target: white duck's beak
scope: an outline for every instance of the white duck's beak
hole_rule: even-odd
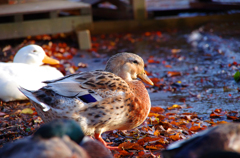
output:
[[[51,58],[46,55],[45,55],[44,59],[42,61],[43,63],[50,64],[59,64],[59,61],[55,59]]]

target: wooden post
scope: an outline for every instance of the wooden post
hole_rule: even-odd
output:
[[[132,0],[133,9],[134,17],[135,20],[143,20],[147,19],[146,3],[145,0]]]
[[[83,50],[91,49],[91,40],[90,31],[88,30],[80,30],[82,31],[77,31],[77,32],[79,47],[82,51]]]

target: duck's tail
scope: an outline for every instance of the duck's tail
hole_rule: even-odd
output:
[[[20,86],[17,88],[30,100],[36,103],[37,104],[41,105],[43,109],[44,112],[45,110],[45,112],[49,110],[50,108],[50,107],[36,98],[34,94],[35,91],[31,91],[24,88]]]

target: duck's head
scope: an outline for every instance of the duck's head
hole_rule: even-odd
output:
[[[153,85],[153,83],[148,77],[145,72],[144,67],[144,63],[143,59],[139,56],[135,54],[131,53],[127,53],[126,52],[122,53],[119,53],[113,56],[108,60],[105,70],[113,73],[119,76],[125,80],[126,81],[138,80],[137,79],[137,78],[141,79],[144,82],[148,84]]]
[[[59,61],[55,59],[51,58],[46,55],[44,50],[40,46],[32,44],[30,45],[28,45],[20,49],[19,50],[14,57],[13,62],[16,63],[23,63],[27,64],[38,65],[38,66],[44,64],[42,63],[53,64],[59,64]]]
[[[84,138],[84,134],[81,128],[74,120],[61,119],[57,119],[43,125],[35,132],[33,137],[35,138],[39,138],[48,139],[54,137],[58,137],[62,138],[65,135],[69,136],[71,140],[72,140],[79,144],[82,140]]]

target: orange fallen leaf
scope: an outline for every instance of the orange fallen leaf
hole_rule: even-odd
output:
[[[168,71],[167,74],[169,77],[176,76],[181,76],[181,73],[180,72]]]
[[[155,136],[159,136],[160,134],[159,130],[156,130],[154,133]]]
[[[227,115],[227,119],[231,120],[235,120],[239,118],[238,117],[229,115]]]
[[[120,149],[119,154],[115,154],[114,157],[118,157],[121,158],[119,157],[130,156],[134,154],[132,152],[128,152],[125,150],[121,150]]]
[[[222,121],[217,121],[217,124],[223,124],[228,123],[230,122]]]
[[[210,115],[210,118],[219,118],[224,115],[214,113],[213,111]]]
[[[163,108],[159,107],[151,107],[151,110],[149,110],[153,113],[164,113],[165,111]]]
[[[144,148],[152,150],[158,150],[163,149],[165,148],[161,145],[155,145],[151,146],[149,145]]]
[[[139,139],[137,143],[141,145],[144,145],[146,141],[147,142],[151,142],[154,141],[162,143],[164,143],[164,139],[159,137],[157,138],[149,137],[145,137],[141,139]]]
[[[188,130],[192,131],[197,132],[203,129],[199,126],[193,126]]]
[[[148,117],[153,117],[151,116],[157,117],[160,115],[156,113],[150,113],[149,112]]]
[[[161,80],[158,78],[150,78],[153,83],[155,84]]]
[[[117,147],[124,150],[128,149],[126,150],[130,149],[139,150],[144,150],[144,148],[137,143],[125,142],[121,144]]]
[[[179,105],[176,104],[172,105],[173,106],[166,108],[169,110],[177,109],[181,109],[182,107]]]
[[[178,53],[182,50],[180,49],[173,49],[170,51],[174,54]]]
[[[223,112],[222,111],[222,109],[215,109],[214,112],[219,113]]]
[[[175,141],[180,140],[179,133],[178,133],[174,135],[171,135],[169,138]]]
[[[140,151],[139,153],[138,151],[138,156],[142,156],[146,154],[145,153],[144,151]]]
[[[150,36],[151,34],[151,32],[145,32],[145,36]]]
[[[172,68],[172,66],[170,65],[165,65],[166,68]]]

